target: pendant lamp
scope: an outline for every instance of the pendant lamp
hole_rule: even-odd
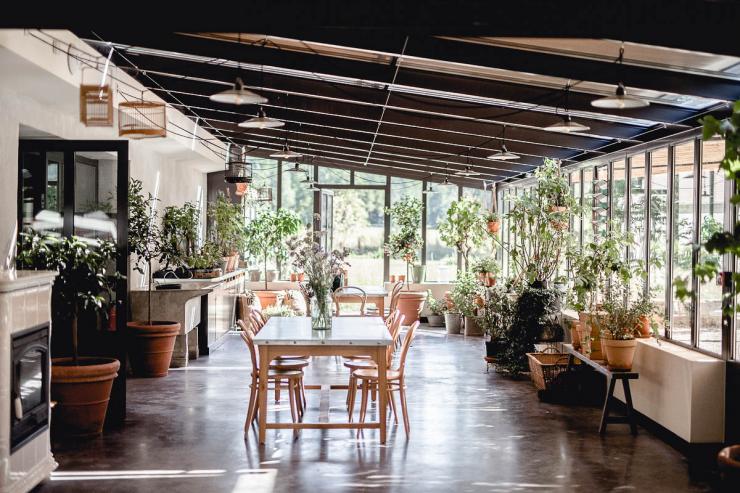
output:
[[[211,95],[209,99],[215,102],[227,104],[241,105],[256,104],[263,104],[268,102],[268,100],[262,96],[252,91],[245,88],[241,78],[237,77],[233,87],[224,91]]]
[[[249,119],[245,121],[238,124],[239,127],[246,128],[256,128],[260,129],[271,128],[278,128],[284,125],[283,121],[268,117],[261,106],[258,111],[258,116]]]

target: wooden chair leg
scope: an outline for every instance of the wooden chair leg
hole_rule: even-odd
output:
[[[374,402],[376,402],[377,398],[377,389],[376,385],[372,385],[370,388],[371,390],[371,400]]]
[[[399,389],[400,397],[400,401],[403,417],[405,430],[407,437],[410,432],[410,427],[407,408],[407,403],[406,399],[405,386],[403,382],[400,382]]]
[[[300,387],[302,402],[302,406],[304,413],[307,407],[307,402],[305,392],[305,387],[304,383],[303,378],[301,378],[300,383]]]
[[[362,380],[362,395],[360,407],[360,411],[359,422],[364,424],[368,401],[368,380]],[[358,427],[358,434],[357,432],[358,438],[363,429],[359,428]]]
[[[249,427],[253,421],[256,409],[257,383],[253,379],[253,382],[250,386],[250,395],[247,415],[245,421],[244,429],[245,435],[248,431]]]
[[[353,422],[354,407],[356,395],[357,387],[357,380],[352,376],[350,376],[350,382],[348,390],[348,400],[349,400],[347,408],[348,410],[348,420],[350,423]]]
[[[295,380],[289,378],[287,381],[288,385],[288,390],[292,420],[295,424],[298,421],[297,410],[295,398],[295,394],[293,388]]]
[[[348,384],[348,391],[346,401],[347,408],[349,409],[350,397],[350,392],[352,387],[352,383],[353,379],[352,370],[350,370]]]
[[[295,398],[297,410],[299,421],[301,421],[304,413],[301,394],[300,391],[300,380],[293,380],[293,390]]]
[[[393,413],[394,419],[396,426],[399,422],[398,420],[397,409],[393,392],[393,390],[389,388],[388,391],[388,401],[390,406]]]

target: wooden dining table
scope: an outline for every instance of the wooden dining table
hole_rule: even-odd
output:
[[[392,339],[382,317],[361,317],[349,316],[332,318],[331,330],[312,330],[310,317],[271,317],[255,337],[254,342],[259,348],[259,403],[258,407],[259,443],[265,444],[266,429],[290,429],[297,431],[304,429],[379,429],[380,443],[385,445],[386,439],[387,383],[386,374],[387,367],[386,352]],[[341,422],[331,422],[320,420],[320,422],[267,422],[268,370],[270,361],[277,357],[296,354],[311,356],[349,356],[370,355],[378,365],[378,421],[361,423],[345,421]],[[332,385],[307,383],[303,386],[308,390],[325,389],[334,390],[348,389],[347,385]]]
[[[366,296],[366,302],[375,304],[378,310],[379,316],[384,316],[385,310],[385,299],[389,294],[383,286],[357,286],[365,292]],[[359,301],[358,297],[351,291],[348,292],[335,294],[333,294],[334,298],[342,303],[358,303]]]

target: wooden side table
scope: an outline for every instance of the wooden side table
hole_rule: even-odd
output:
[[[637,429],[629,382],[639,378],[639,372],[628,371],[610,370],[605,366],[603,361],[596,360],[592,360],[585,355],[575,350],[571,344],[562,344],[569,355],[569,358],[567,370],[569,371],[577,359],[605,376],[607,380],[607,391],[603,407],[601,420],[599,430],[599,434],[605,434],[608,424],[612,423],[617,424],[629,424],[632,435],[637,435]],[[612,403],[615,386],[617,380],[621,380],[626,403],[626,414],[619,416],[611,416]]]

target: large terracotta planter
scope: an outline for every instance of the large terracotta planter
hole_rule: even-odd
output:
[[[142,377],[163,377],[167,375],[171,361],[176,337],[180,331],[180,323],[168,321],[153,321],[151,325],[143,321],[134,321],[127,324],[129,335],[129,356],[134,375]]]
[[[103,358],[80,357],[76,366],[71,358],[52,358],[51,375],[51,400],[57,402],[53,412],[54,430],[66,435],[85,436],[96,435],[102,432],[113,382],[120,367],[119,361],[115,359]]]
[[[404,317],[404,325],[410,325],[419,319],[420,314],[427,296],[427,291],[402,291],[399,296],[397,308]]]
[[[632,367],[634,355],[636,347],[636,339],[625,340],[605,339],[601,339],[602,346],[606,351],[607,359],[609,368],[615,370],[630,370]]]
[[[256,290],[252,292],[260,299],[260,304],[263,309],[277,304],[277,298],[280,292],[279,291],[261,290]]]
[[[483,330],[477,322],[476,317],[467,317],[467,315],[464,319],[464,336],[483,336]]]

